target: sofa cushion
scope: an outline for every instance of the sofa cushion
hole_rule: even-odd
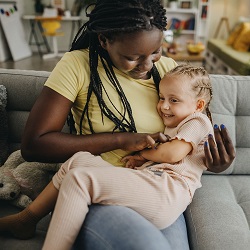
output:
[[[250,175],[239,175],[221,176],[204,175],[202,178],[202,188],[198,189],[195,194],[192,203],[190,204],[185,212],[185,216],[187,224],[187,228],[189,233],[189,243],[191,249],[207,250],[209,249],[218,250],[227,249],[225,250],[246,249],[250,246],[250,231],[249,227],[250,223]]]
[[[0,69],[0,85],[4,85],[6,87],[8,95],[7,111],[8,117],[8,129],[9,133],[8,138],[9,152],[12,152],[20,148],[20,144],[22,135],[29,113],[42,89],[45,82],[49,76],[50,72],[42,71],[24,70],[6,69]],[[69,128],[66,123],[62,131],[69,132]]]
[[[1,85],[0,86],[0,166],[3,165],[3,164],[7,158],[8,154],[8,145],[7,141],[8,137],[8,133],[7,114],[6,110],[7,100],[7,92],[5,86]]]
[[[20,144],[23,131],[30,111],[36,99],[40,93],[44,83],[49,75],[49,72],[37,71],[20,70],[4,69],[0,69],[0,84],[5,86],[7,90],[8,96],[8,101],[6,110],[8,115],[8,126],[9,136],[8,134],[9,151],[12,152],[20,148]]]
[[[250,123],[250,100],[249,96],[250,90],[250,76],[230,76],[214,75],[210,75],[212,83],[213,91],[213,98],[211,102],[211,110],[214,123],[219,124],[217,125],[224,124],[229,131],[232,140],[235,146],[236,150],[236,157],[230,168],[220,174],[250,174],[249,158],[250,152],[250,135],[249,131]]]
[[[249,132],[250,122],[250,100],[249,96],[250,90],[250,76],[232,76],[210,75],[213,88],[213,98],[211,104],[211,109],[214,123],[221,124],[225,124],[228,129],[236,149],[236,157],[230,168],[223,173],[219,174],[206,174],[202,176],[202,187],[196,191],[193,200],[184,213],[187,225],[190,248],[193,249],[205,250],[209,249],[218,250],[225,249],[229,250],[242,249],[249,249],[245,246],[250,246],[250,174],[250,165],[249,161],[250,149],[250,136]]]
[[[250,46],[250,21],[249,23],[245,22],[247,23],[242,23],[242,28],[234,43],[233,44],[233,48],[239,51],[247,52],[249,50]]]
[[[227,40],[227,45],[231,45],[232,46],[236,40],[238,36],[239,36],[241,32],[243,27],[242,23],[238,24],[234,27],[229,36]]]

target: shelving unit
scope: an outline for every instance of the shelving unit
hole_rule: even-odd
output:
[[[168,24],[167,28],[173,30],[175,34],[176,33],[180,33],[177,35],[179,36],[175,35],[176,36],[175,40],[182,44],[186,44],[187,40],[192,40],[196,41],[197,31],[197,29],[196,24],[197,26],[198,9],[196,8],[184,9],[178,8],[176,9],[166,8],[166,12],[168,23]],[[192,22],[192,24],[188,25],[188,22]]]
[[[192,8],[179,8],[175,9],[169,8],[165,8],[167,13],[166,12],[168,23],[168,29],[172,29],[175,33],[178,29],[179,36],[174,39],[179,43],[184,45],[189,40],[196,42],[201,42],[205,44],[207,39],[207,35],[208,31],[207,26],[209,15],[209,10],[210,0],[197,0],[193,2]],[[183,29],[183,24],[190,19],[194,20],[194,24],[193,27],[188,28],[184,27]],[[174,23],[176,19],[180,21],[180,28],[175,29]]]

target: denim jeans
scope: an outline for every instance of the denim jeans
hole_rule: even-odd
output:
[[[117,206],[95,205],[91,205],[88,213],[74,246],[74,250],[128,250],[189,250],[186,226],[184,216],[182,215],[178,218],[176,222],[166,229],[160,231],[156,227],[134,211],[126,207]]]

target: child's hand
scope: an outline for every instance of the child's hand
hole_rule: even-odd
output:
[[[136,169],[134,168],[139,167],[144,164],[147,160],[139,154],[135,154],[135,155],[126,156],[120,161],[125,162],[126,162],[126,163],[125,167],[127,168]]]

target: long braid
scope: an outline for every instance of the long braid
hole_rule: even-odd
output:
[[[128,33],[141,30],[151,30],[155,27],[161,30],[165,30],[166,24],[166,12],[158,0],[98,0],[95,5],[95,8],[89,13],[87,14],[89,5],[86,9],[86,14],[89,18],[89,21],[82,26],[75,38],[72,44],[71,51],[81,49],[89,48],[90,82],[87,95],[87,99],[80,121],[80,133],[82,133],[82,126],[84,117],[87,117],[89,127],[92,133],[95,133],[89,115],[89,103],[93,93],[96,97],[103,117],[103,115],[110,119],[115,125],[114,129],[123,132],[137,132],[133,116],[132,109],[114,72],[112,63],[107,52],[100,46],[98,39],[98,34],[102,34],[109,39],[114,38],[120,34]],[[116,90],[120,98],[123,108],[123,112],[122,113],[116,108],[102,83],[97,69],[98,65],[98,59],[99,57],[110,82]],[[157,69],[154,65],[151,71],[157,90],[160,82],[160,76]],[[104,92],[109,102],[109,104],[105,103],[103,96]],[[110,104],[116,111],[117,115],[109,109]]]

